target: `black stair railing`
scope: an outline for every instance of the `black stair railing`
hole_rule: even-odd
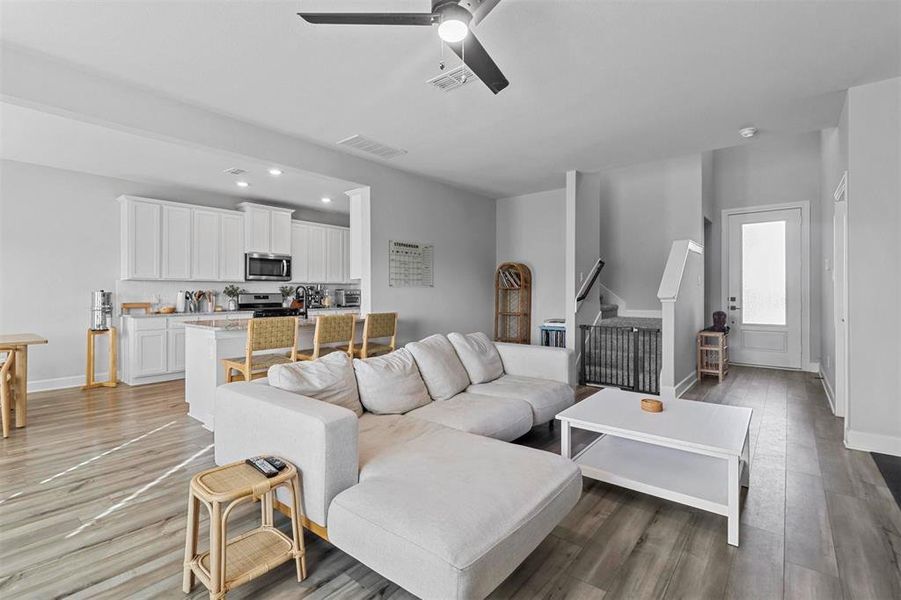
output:
[[[633,391],[652,394],[659,394],[659,376],[661,360],[660,356],[661,350],[660,329],[625,326],[612,326],[580,325],[581,336],[580,383],[584,385],[598,385],[613,386]]]

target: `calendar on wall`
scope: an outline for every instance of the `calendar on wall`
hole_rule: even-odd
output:
[[[433,287],[434,283],[433,245],[420,243],[390,240],[389,245],[389,287]]]

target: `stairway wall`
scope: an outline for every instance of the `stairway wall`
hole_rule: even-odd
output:
[[[625,301],[629,310],[660,310],[657,292],[672,242],[678,239],[703,240],[701,154],[693,154],[674,158],[585,174],[586,179],[596,182],[599,224],[598,251],[607,263],[599,278],[601,282]]]

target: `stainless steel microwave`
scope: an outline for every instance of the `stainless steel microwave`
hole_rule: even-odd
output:
[[[288,255],[252,252],[245,254],[245,281],[290,281],[292,277],[291,264],[292,257]]]

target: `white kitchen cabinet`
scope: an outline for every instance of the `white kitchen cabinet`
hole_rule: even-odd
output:
[[[130,363],[133,377],[145,377],[165,374],[168,369],[168,348],[167,331],[163,329],[153,329],[149,330],[138,330],[133,332],[131,343]]]
[[[290,255],[292,251],[291,247],[292,235],[292,224],[291,217],[293,210],[285,209],[245,202],[238,205],[245,214],[245,252],[255,252]]]
[[[220,217],[219,258],[219,280],[224,281],[244,281],[244,216],[238,213],[228,214],[222,213]]]
[[[259,252],[266,253],[270,252],[271,236],[271,211],[264,208],[254,206],[250,206],[244,209],[245,217],[245,248],[246,252]]]
[[[341,229],[330,227],[326,229],[326,277],[324,281],[328,283],[341,283],[345,281],[345,276],[344,261],[345,253],[344,244],[345,240]]]
[[[310,281],[308,256],[309,252],[308,245],[308,240],[310,233],[309,224],[302,222],[296,221],[292,223],[292,238],[291,242],[292,250],[292,282],[299,283],[306,283]]]
[[[162,269],[162,279],[184,280],[191,279],[191,221],[192,211],[188,206],[162,205],[162,253],[161,257]]]
[[[167,335],[167,371],[171,373],[174,372],[181,372],[185,370],[185,330],[183,326],[177,329],[168,329],[166,333]]]
[[[277,210],[273,210],[271,214],[271,237],[270,252],[274,254],[292,255],[292,225],[291,212]]]
[[[309,224],[309,235],[307,241],[308,271],[308,278],[309,282],[314,283],[326,282],[327,276],[327,228],[316,224]]]
[[[192,256],[192,279],[203,281],[217,281],[220,277],[220,215],[217,211],[201,209],[193,209],[193,229],[191,258]]]
[[[123,195],[119,200],[121,204],[121,279],[159,279],[161,274],[161,217],[162,207],[157,203]]]
[[[351,271],[350,267],[351,255],[351,244],[350,240],[351,238],[349,229],[341,228],[341,243],[343,251],[342,270],[342,277],[341,282],[347,283],[351,283]]]

